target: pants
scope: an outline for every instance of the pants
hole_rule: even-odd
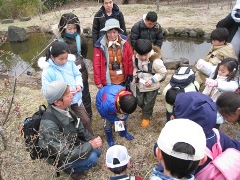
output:
[[[90,118],[92,117],[92,113],[91,100],[91,96],[89,90],[89,85],[88,81],[84,81],[83,84],[84,89],[83,87],[82,98],[83,104]]]
[[[85,128],[92,134],[93,134],[93,131],[91,125],[91,119],[90,119],[86,110],[83,104],[82,102],[80,106],[77,105],[79,104],[73,104],[72,103],[71,108],[74,112],[80,119],[80,120]]]
[[[151,91],[147,92],[140,92],[138,86],[136,89],[136,94],[138,106],[142,108],[142,119],[148,119],[152,116],[153,110],[153,108],[155,104],[156,98],[158,93],[158,89],[156,90]]]
[[[72,162],[68,162],[66,166],[65,165],[65,169],[69,174],[72,173],[72,174],[81,173],[91,168],[96,165],[101,154],[101,150],[97,149],[93,149],[90,154],[88,158],[86,159],[80,159]]]

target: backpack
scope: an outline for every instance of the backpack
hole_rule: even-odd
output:
[[[41,120],[42,118],[47,119],[52,121],[56,123],[58,126],[61,132],[63,132],[63,127],[62,125],[52,113],[46,111],[46,106],[44,105],[40,105],[38,111],[34,113],[31,117],[26,118],[23,123],[21,128],[21,132],[24,136],[26,148],[27,151],[30,152],[30,156],[32,160],[45,158],[49,158],[50,157],[47,149],[43,149],[38,146],[39,136],[39,128]]]
[[[151,60],[148,64],[148,71],[144,71],[139,69],[138,64],[138,60],[139,59],[135,58],[135,66],[136,66],[138,70],[137,73],[141,72],[145,73],[149,73],[153,75],[154,75],[156,74],[152,72],[152,66],[153,62]]]
[[[215,133],[217,138],[217,142],[213,145],[212,150],[212,152],[210,149],[206,148],[206,155],[213,160],[208,164],[200,171],[195,175],[196,180],[202,180],[206,179],[213,180],[236,180],[240,179],[240,151],[237,150],[233,148],[229,148],[222,152],[222,148],[220,142],[220,135],[218,130],[217,129],[213,129],[214,133]]]
[[[191,83],[195,84],[194,83],[195,79],[195,74],[191,68],[189,67],[179,67],[175,72],[171,78],[170,81],[170,85],[173,87],[177,87],[181,89],[183,89]],[[198,93],[198,90],[195,85],[194,85],[197,91]]]

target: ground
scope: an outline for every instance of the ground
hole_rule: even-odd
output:
[[[16,86],[14,84],[13,77],[8,80],[8,76],[1,76],[0,83],[0,111],[2,112],[0,115],[2,122],[7,121],[2,125],[7,141],[7,149],[3,151],[3,146],[0,146],[1,154],[0,153],[1,171],[3,179],[59,179],[71,179],[66,173],[62,172],[59,178],[55,177],[54,168],[43,161],[35,160],[30,160],[28,152],[25,151],[24,141],[19,132],[19,127],[25,118],[32,115],[37,109],[39,104],[47,104],[41,94],[40,87],[40,79],[41,71],[31,76],[18,77]],[[165,109],[162,95],[158,95],[157,98],[152,119],[149,128],[141,128],[141,109],[139,108],[128,118],[128,131],[136,138],[132,141],[128,141],[124,138],[119,137],[118,133],[114,133],[115,143],[124,145],[128,148],[132,163],[132,169],[127,172],[132,175],[136,174],[140,175],[145,179],[149,179],[152,169],[157,163],[157,161],[153,154],[153,145],[156,141],[162,128],[165,123]],[[158,15],[160,24],[164,27],[187,27],[191,28],[196,27],[202,28],[206,31],[210,31],[214,29],[217,22],[224,17],[230,12],[230,8],[227,4],[221,7],[223,3],[215,4],[209,6],[201,4],[192,8],[191,4],[183,7],[178,4],[170,5],[161,5]],[[31,21],[25,23],[19,22],[15,22],[16,25],[21,26],[39,25],[43,27],[49,27],[57,23],[62,13],[71,11],[79,16],[82,27],[92,26],[92,20],[94,13],[101,7],[96,3],[89,3],[87,2],[79,7],[75,6],[71,6],[67,9],[63,9],[49,13],[40,17],[33,17]],[[92,72],[89,79],[91,95],[93,100],[92,104],[94,113],[93,118],[93,129],[95,133],[101,136],[103,140],[102,155],[97,166],[91,170],[83,174],[82,179],[98,179],[102,180],[108,178],[110,174],[105,167],[105,154],[108,147],[106,141],[106,137],[103,131],[103,122],[96,110],[95,105],[95,97],[97,89],[93,82]],[[128,30],[137,21],[141,18],[143,14],[156,9],[155,5],[138,5],[132,4],[130,5],[120,5],[120,8],[123,12]],[[233,138],[237,129],[234,125],[226,124],[220,128]],[[168,83],[173,70],[169,70],[167,78],[161,85],[161,90]],[[11,100],[14,102],[8,119],[5,118],[8,112],[8,108]],[[0,29],[3,30],[8,27],[1,25]],[[16,87],[16,91],[12,99],[14,87]]]

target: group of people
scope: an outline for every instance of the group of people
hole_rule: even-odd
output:
[[[103,128],[106,135],[109,148],[106,153],[106,164],[109,170],[115,174],[109,179],[128,179],[132,178],[125,173],[130,166],[130,157],[127,152],[127,148],[121,145],[115,145],[112,132],[113,126],[120,136],[132,141],[135,137],[128,132],[127,122],[128,116],[136,110],[138,105],[142,110],[141,121],[141,126],[146,129],[150,124],[160,84],[166,77],[167,71],[162,59],[161,47],[163,42],[163,31],[157,20],[157,14],[151,10],[141,20],[133,25],[129,38],[127,34],[123,15],[113,0],[102,0],[102,6],[94,17],[92,30],[94,51],[93,56],[93,72],[94,82],[98,90],[96,97],[96,107],[103,120]],[[167,121],[154,147],[154,153],[160,163],[154,169],[150,179],[194,179],[194,175],[203,169],[211,160],[205,154],[205,147],[211,148],[217,141],[213,128],[219,128],[218,124],[223,123],[223,119],[232,122],[239,122],[240,108],[240,95],[235,93],[239,86],[236,76],[238,70],[239,42],[240,36],[235,34],[230,44],[229,32],[220,21],[211,35],[212,48],[206,58],[199,60],[196,65],[196,80],[182,91],[169,85],[163,90],[167,106]],[[47,111],[55,116],[63,126],[62,132],[56,123],[48,119],[42,119],[40,126],[39,146],[46,149],[58,159],[58,166],[64,169],[75,178],[80,174],[96,165],[101,154],[102,138],[95,135],[92,126],[92,119],[94,115],[92,110],[88,79],[88,71],[85,58],[88,50],[86,38],[81,34],[80,22],[77,16],[71,13],[67,13],[62,15],[58,25],[59,35],[56,41],[52,43],[46,53],[46,57],[39,59],[39,66],[43,69],[42,76],[42,92],[48,103]],[[220,131],[220,140],[222,149],[233,148],[240,150],[240,144],[237,140],[233,140]],[[239,1],[230,16],[233,20],[238,19]],[[236,32],[240,32],[239,23],[237,26]],[[135,179],[142,179],[139,175]]]

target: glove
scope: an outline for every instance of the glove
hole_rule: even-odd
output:
[[[216,80],[207,78],[206,79],[205,85],[208,87],[218,87],[218,82]]]
[[[133,78],[133,75],[128,75],[127,80],[128,82],[132,82]]]

